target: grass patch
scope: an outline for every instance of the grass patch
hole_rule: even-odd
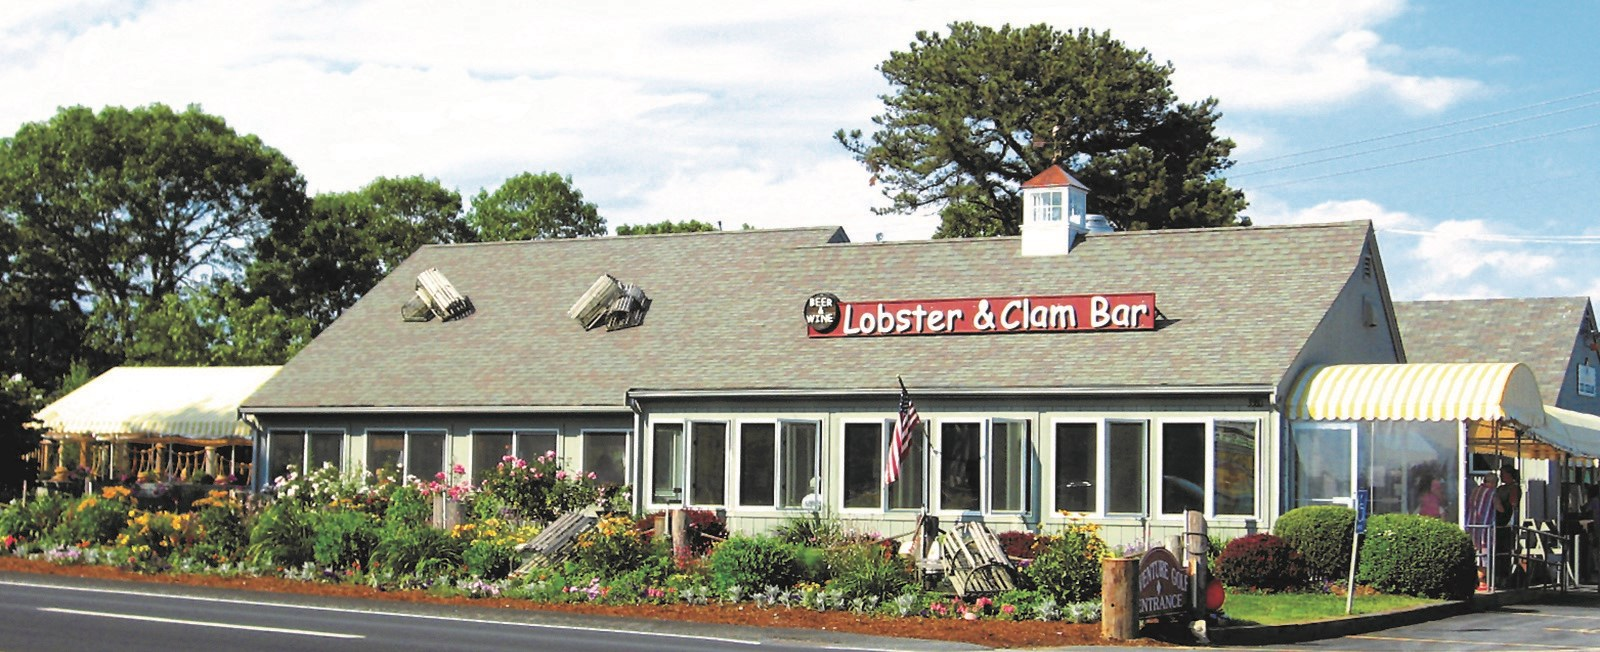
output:
[[[1223,609],[1229,618],[1242,624],[1276,625],[1317,621],[1345,617],[1346,597],[1329,594],[1289,593],[1266,594],[1260,593],[1228,593]],[[1359,596],[1355,597],[1352,615],[1379,613],[1438,603],[1442,600],[1409,596],[1381,595]]]

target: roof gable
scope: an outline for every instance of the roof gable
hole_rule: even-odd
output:
[[[1406,358],[1410,362],[1523,362],[1532,369],[1546,405],[1556,405],[1567,377],[1578,336],[1591,310],[1588,297],[1452,300],[1395,302],[1395,313],[1401,329]]]

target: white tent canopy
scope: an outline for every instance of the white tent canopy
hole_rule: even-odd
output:
[[[239,419],[238,406],[280,370],[279,366],[248,366],[244,367],[116,367],[46,407],[35,416],[53,436],[69,436],[168,438],[210,440],[238,438],[248,440],[252,435],[251,425]]]
[[[1546,425],[1532,429],[1534,434],[1543,441],[1573,456],[1595,459],[1600,459],[1600,416],[1577,412],[1547,405],[1545,409],[1546,415]]]

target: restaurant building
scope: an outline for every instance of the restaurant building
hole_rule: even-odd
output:
[[[1184,509],[1202,510],[1226,537],[1267,529],[1280,513],[1301,503],[1311,470],[1292,463],[1286,405],[1304,371],[1333,365],[1398,364],[1404,357],[1373,229],[1369,222],[1137,232],[1090,232],[1083,185],[1056,167],[1025,185],[1022,236],[853,244],[835,227],[425,246],[339,318],[239,408],[259,424],[259,485],[291,465],[333,463],[350,470],[396,464],[407,474],[425,478],[459,463],[475,474],[510,454],[529,457],[553,450],[566,465],[630,487],[640,513],[680,506],[721,511],[735,530],[758,531],[814,509],[887,536],[906,533],[924,511],[947,521],[982,519],[994,530],[1056,530],[1071,517],[1100,522],[1113,543],[1177,533]],[[897,482],[884,485],[885,457],[899,412],[902,380],[922,419]]]

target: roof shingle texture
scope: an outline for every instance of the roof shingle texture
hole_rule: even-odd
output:
[[[1547,405],[1556,405],[1588,305],[1587,297],[1557,297],[1553,298],[1526,298],[1396,302],[1394,306],[1407,361],[1431,363],[1458,362],[1522,362],[1531,368],[1540,387],[1541,397]]]
[[[1090,236],[1065,257],[1021,257],[1018,238],[843,244],[841,230],[814,228],[423,247],[345,313],[246,403],[246,408],[613,406],[624,405],[627,390],[848,390],[893,388],[897,374],[913,389],[988,389],[1195,387],[1277,384],[1358,265],[1371,225],[1366,223],[1119,233]],[[1005,296],[1156,292],[1156,305],[1168,320],[1155,331],[997,334],[993,335],[808,338],[802,315],[807,297],[830,291],[846,302]],[[643,288],[653,302],[642,326],[618,331],[585,331],[565,312],[603,272]],[[476,305],[476,314],[455,322],[403,323],[399,308],[413,292],[416,275],[436,267]]]

